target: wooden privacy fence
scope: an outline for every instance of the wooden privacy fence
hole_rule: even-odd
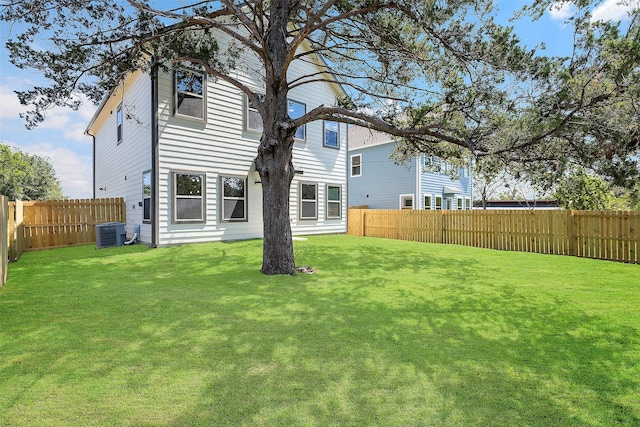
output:
[[[84,244],[96,243],[95,225],[107,222],[125,222],[125,206],[123,198],[106,198],[104,199],[93,199],[46,201],[18,201],[9,203],[9,260],[14,261],[18,260],[23,251]]]
[[[435,243],[456,244],[493,249],[576,256],[634,263],[640,263],[640,211],[578,211],[556,210],[472,210],[468,211],[448,210],[429,211],[349,209],[348,230],[349,235],[376,237]]]
[[[6,283],[8,270],[8,251],[9,239],[8,232],[9,210],[8,197],[0,195],[0,289]]]

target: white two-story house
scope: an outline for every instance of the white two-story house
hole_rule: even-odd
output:
[[[85,132],[94,138],[94,197],[124,197],[126,204],[126,226],[128,239],[136,232],[139,241],[155,246],[262,237],[262,187],[253,163],[261,135],[262,121],[242,91],[220,79],[211,79],[201,71],[177,66],[167,72],[156,68],[157,78],[141,71],[130,74],[100,105]],[[333,121],[316,121],[297,129],[293,155],[296,176],[291,186],[290,217],[293,235],[347,232],[346,186],[347,138],[346,126]],[[291,91],[289,101],[290,115],[294,118],[321,104],[332,105],[342,90],[338,84],[318,81]],[[292,64],[289,79],[318,72],[321,58]],[[233,76],[259,93],[262,83],[260,77],[240,70]]]

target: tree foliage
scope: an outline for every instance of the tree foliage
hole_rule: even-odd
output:
[[[618,24],[590,24],[589,17],[590,0],[578,1],[581,13],[572,21],[576,30],[576,50],[570,58],[548,58],[522,47],[513,28],[496,24],[493,0],[352,0],[194,1],[166,2],[135,0],[8,0],[3,3],[0,20],[20,23],[24,31],[7,41],[11,61],[19,67],[38,68],[50,83],[17,94],[22,102],[35,108],[24,117],[30,126],[44,119],[44,110],[53,105],[79,106],[78,91],[98,103],[130,70],[181,63],[204,69],[210,76],[226,81],[244,93],[261,116],[264,128],[255,163],[263,184],[264,236],[263,273],[292,273],[294,265],[289,216],[289,187],[294,175],[292,152],[295,129],[314,120],[329,120],[364,126],[393,135],[400,142],[396,157],[403,160],[421,151],[450,159],[472,155],[488,169],[518,164],[526,175],[545,182],[559,176],[569,164],[584,164],[622,182],[637,168],[632,155],[638,153],[637,105],[639,44],[637,13],[624,31]],[[337,98],[333,105],[320,105],[293,119],[287,112],[287,92],[318,81],[339,82],[350,96]],[[292,78],[289,72],[295,63],[310,61],[321,64],[318,73]],[[552,0],[535,0],[524,12],[536,17],[553,4]],[[239,74],[262,76],[265,93],[245,84]],[[48,45],[33,42],[40,37],[48,38]]]
[[[610,189],[609,184],[600,177],[588,174],[581,170],[570,176],[567,176],[558,183],[558,189],[555,194],[556,199],[559,205],[565,209],[582,210],[605,210],[610,208],[614,200],[614,195]]]
[[[63,198],[62,189],[53,167],[46,158],[40,156],[28,154],[0,143],[0,194],[8,196],[9,200],[50,200]]]

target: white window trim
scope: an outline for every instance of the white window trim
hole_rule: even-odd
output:
[[[206,223],[206,173],[195,171],[171,170],[172,202],[172,223],[177,224],[199,224]],[[177,204],[176,202],[178,198],[177,191],[177,182],[176,175],[198,175],[202,176],[202,183],[201,196],[191,196],[181,195],[180,198],[187,198],[200,199],[202,200],[201,207],[201,219],[177,219]]]
[[[432,204],[434,199],[433,195],[429,194],[424,194],[423,198],[424,206],[424,210],[432,210]],[[429,204],[427,207],[426,198],[429,198]]]
[[[326,184],[325,188],[325,192],[326,206],[325,204],[326,219],[342,219],[342,209],[343,205],[342,200],[343,200],[342,191],[342,185],[334,184]],[[339,200],[337,201],[333,200],[329,200],[329,187],[337,187],[339,190]],[[329,216],[329,203],[335,203],[339,204],[339,212],[338,216]]]
[[[465,198],[465,209],[468,210],[472,210],[472,205],[471,198]]]
[[[174,70],[173,77],[173,87],[174,95],[173,106],[174,117],[189,120],[206,123],[207,117],[207,76],[204,72],[183,67],[179,67]],[[183,70],[202,75],[202,96],[191,92],[181,91],[178,90],[177,79],[177,74],[179,70]],[[178,97],[180,92],[182,92],[201,98],[202,106],[202,118],[178,113]]]
[[[244,222],[248,222],[248,180],[246,176],[221,175],[219,180],[220,186],[220,194],[221,200],[220,207],[220,221],[225,223]],[[233,178],[240,179],[244,181],[244,197],[228,197],[224,195],[224,178]],[[243,218],[225,218],[225,200],[244,200],[244,207]]]
[[[437,210],[442,210],[443,208],[442,204],[443,202],[443,197],[439,195],[436,195],[434,201],[434,209]],[[440,207],[438,207],[438,198],[440,201]]]
[[[318,182],[313,182],[301,181],[298,185],[298,197],[299,211],[298,218],[301,220],[318,220]],[[307,199],[302,199],[302,185],[311,185],[315,186],[315,200]],[[314,217],[303,217],[303,201],[306,203],[314,203],[315,207],[314,212]]]
[[[116,129],[117,141],[117,145],[120,145],[123,141],[123,127],[124,119],[123,108],[123,104],[121,103],[117,106],[116,113]]]
[[[360,152],[359,154],[355,154],[350,156],[350,176],[353,177],[361,177],[363,168],[362,167],[362,155]],[[358,157],[360,161],[359,167],[360,169],[359,174],[353,174],[353,158]]]
[[[400,194],[399,197],[399,206],[401,210],[411,210],[415,209],[415,201],[414,194]],[[408,198],[412,199],[411,200],[411,208],[409,208],[404,206],[403,200],[404,200]]]
[[[255,113],[261,116],[258,110],[254,108],[249,108],[250,101],[249,97],[245,95],[244,98],[244,127],[245,131],[257,134],[262,134],[264,128],[256,129],[249,127],[249,113]],[[264,97],[264,92],[260,91],[254,91],[258,97]],[[260,121],[260,122],[262,126],[262,121]]]
[[[340,122],[338,122],[330,120],[323,120],[323,146],[328,148],[339,149],[340,147]],[[336,146],[330,145],[327,144],[326,136],[327,132],[326,124],[327,122],[336,123],[337,125],[337,130],[335,131],[330,131],[331,133],[335,132],[336,134]]]
[[[147,170],[142,173],[142,204],[143,212],[142,216],[143,220],[143,223],[151,223],[151,210],[153,207],[151,201],[151,194],[152,190],[151,185],[151,170]],[[149,200],[149,218],[145,218],[144,212],[144,206],[147,199]],[[149,177],[149,194],[148,197],[145,193],[145,177],[147,174]]]
[[[463,197],[458,197],[457,196],[456,201],[457,207],[456,205],[457,210],[463,210],[464,206],[464,204],[463,206],[464,201]]]
[[[306,124],[305,124],[300,127],[296,129],[296,135],[302,127],[303,137],[304,138],[298,138],[294,133],[294,141],[301,142],[306,142],[307,139]],[[304,106],[304,110],[303,115],[305,115],[307,110],[306,108],[306,104],[302,102],[292,99],[288,99],[287,101],[289,105],[289,103],[293,103]],[[297,119],[297,117],[292,119]]]

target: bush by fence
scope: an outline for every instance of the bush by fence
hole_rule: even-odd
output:
[[[125,206],[123,198],[107,198],[105,199],[92,199],[45,201],[22,201],[10,202],[8,212],[9,258],[12,262],[18,260],[23,251],[74,245],[89,244],[96,242],[95,231],[95,225],[107,222],[125,222]]]
[[[423,242],[455,244],[493,249],[576,256],[625,262],[640,263],[640,211],[577,211],[555,210],[473,210],[469,211],[447,210],[429,211],[349,209],[348,233],[352,235],[388,238]]]

